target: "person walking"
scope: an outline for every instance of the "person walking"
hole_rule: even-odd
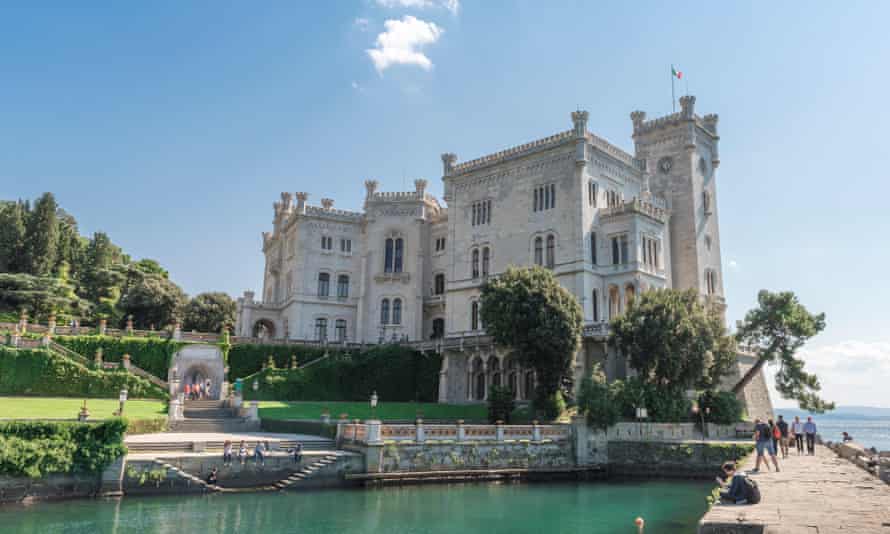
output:
[[[248,454],[248,451],[246,443],[243,439],[239,446],[239,458],[241,465],[244,465]]]
[[[204,388],[205,394],[209,399],[210,397],[210,393],[212,382],[210,378],[205,379]]]
[[[792,433],[794,437],[798,454],[799,455],[803,454],[804,450],[804,444],[803,425],[800,420],[798,416],[795,416],[794,421],[792,424]]]
[[[264,446],[262,442],[258,441],[256,445],[254,450],[254,454],[255,462],[259,465],[264,466],[264,454],[265,450]]]
[[[772,419],[768,419],[768,424],[770,428],[770,435],[772,436],[773,448],[777,455],[779,450],[778,444],[779,432],[777,427]]]
[[[816,425],[813,421],[811,416],[807,418],[807,422],[803,426],[803,430],[806,438],[807,450],[807,455],[815,455],[815,439],[817,431]]]
[[[233,456],[233,449],[232,444],[230,440],[226,440],[224,443],[223,460],[225,466],[230,466],[232,462]]]
[[[787,459],[788,455],[789,441],[789,425],[784,419],[782,415],[779,415],[776,425],[779,430],[780,434],[779,442],[781,449],[783,459]]]
[[[187,382],[184,386],[184,391],[185,399],[189,400],[191,399],[190,394],[191,396],[191,387]]]
[[[302,454],[303,448],[302,443],[298,442],[294,449],[292,451],[294,464],[299,464],[302,460]]]
[[[769,468],[769,461],[771,460],[777,473],[780,471],[774,447],[772,442],[773,438],[769,425],[758,418],[755,421],[755,427],[754,438],[757,452],[756,465],[752,473],[759,473],[761,463],[764,462],[764,456],[769,455],[771,459],[766,461],[767,470]]]

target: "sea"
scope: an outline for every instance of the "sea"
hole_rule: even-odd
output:
[[[890,451],[890,409],[867,407],[849,407],[839,407],[833,411],[822,414],[812,414],[798,409],[778,408],[773,409],[776,415],[782,414],[786,420],[792,421],[795,416],[799,416],[803,422],[808,416],[812,416],[817,426],[817,432],[824,441],[840,442],[842,438],[842,432],[846,431],[852,436],[855,442],[867,448],[873,447],[879,451]]]

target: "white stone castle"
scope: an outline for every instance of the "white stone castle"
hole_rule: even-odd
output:
[[[628,153],[587,130],[588,112],[571,112],[572,129],[460,164],[455,154],[442,154],[445,206],[426,191],[427,181],[417,179],[411,192],[380,192],[377,181],[367,180],[363,212],[333,209],[334,200],[323,198],[319,207],[307,203],[308,193],[283,193],[274,206],[273,230],[262,234],[266,264],[261,302],[249,291],[238,301],[237,336],[339,343],[413,342],[444,354],[438,398],[443,402],[484,402],[490,385],[510,385],[519,400],[533,397],[534,375],[491,345],[479,317],[480,285],[509,266],[542,265],[552,270],[562,285],[574,293],[585,310],[584,346],[576,357],[575,369],[579,379],[598,361],[611,379],[628,376],[627,360],[605,344],[609,318],[621,313],[638,293],[653,288],[695,288],[706,299],[723,310],[724,303],[715,174],[719,164],[717,115],[695,115],[693,95],[680,98],[681,112],[648,121],[644,112],[632,112],[634,153]],[[745,395],[749,414],[765,415],[772,411],[762,376],[753,381]],[[740,372],[753,362],[740,355]]]

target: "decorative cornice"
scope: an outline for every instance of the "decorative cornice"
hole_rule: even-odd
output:
[[[511,159],[554,147],[573,140],[574,136],[574,130],[567,130],[551,136],[513,147],[488,155],[461,163],[452,165],[449,176],[453,176],[462,174]]]

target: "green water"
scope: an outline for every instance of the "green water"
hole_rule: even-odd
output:
[[[119,500],[80,500],[0,508],[0,531],[24,534],[83,533],[127,534],[132,533],[208,534],[216,532],[262,534],[297,532],[305,534],[356,533],[414,534],[473,533],[637,533],[632,521],[639,515],[646,519],[646,534],[694,533],[697,521],[706,510],[705,498],[713,484],[693,482],[653,481],[637,482],[532,484],[465,484],[405,487],[367,490],[338,490],[289,493],[126,498]]]

